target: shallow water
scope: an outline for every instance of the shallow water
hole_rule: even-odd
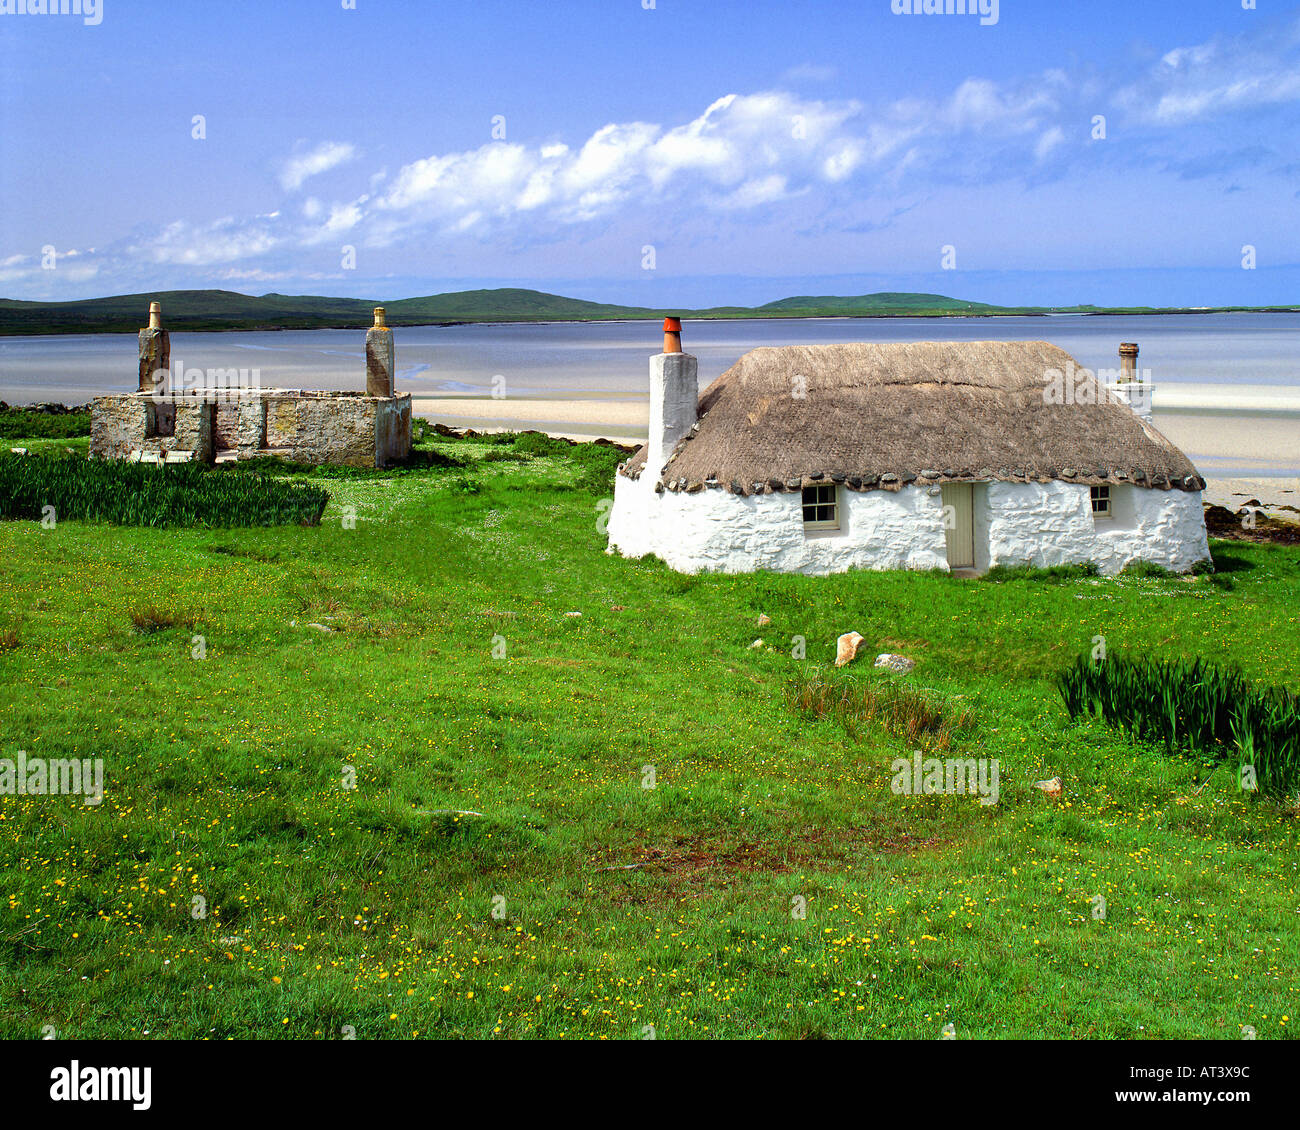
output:
[[[1248,410],[1254,397],[1270,408],[1300,408],[1300,314],[1184,315],[939,319],[796,319],[686,322],[684,347],[699,357],[702,384],[713,379],[749,348],[768,345],[869,341],[1045,339],[1063,348],[1087,368],[1117,368],[1119,341],[1140,343],[1139,367],[1156,386],[1155,405],[1183,409]],[[652,322],[433,326],[396,329],[399,390],[417,395],[491,396],[494,377],[503,377],[511,395],[636,399],[645,395],[646,357],[660,349],[659,328]],[[342,330],[171,334],[173,367],[258,369],[262,387],[346,389],[364,387],[364,327]],[[78,404],[98,394],[136,387],[136,340],[132,334],[0,338],[0,398],[13,404],[52,400]]]

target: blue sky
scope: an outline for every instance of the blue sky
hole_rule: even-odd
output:
[[[0,296],[62,299],[186,286],[390,298],[482,286],[519,285],[610,301],[682,306],[763,302],[788,295],[922,289],[1000,303],[1210,304],[1300,302],[1300,4],[1243,0],[1001,0],[989,15],[895,14],[903,0],[526,0],[443,3],[432,0],[231,0],[191,3],[101,0],[92,16],[17,13],[22,0],[0,1]],[[1243,247],[1254,247],[1255,269],[1243,269]]]

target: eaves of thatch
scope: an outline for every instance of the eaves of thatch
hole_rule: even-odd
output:
[[[658,479],[657,488],[685,492],[717,487],[741,495],[797,490],[814,483],[830,481],[854,490],[896,490],[907,484],[997,480],[1017,482],[1063,481],[1089,485],[1130,483],[1159,489],[1203,490],[1205,484],[1187,457],[1158,431],[1111,394],[1064,351],[1048,343],[983,341],[821,345],[755,349],[745,354],[700,395],[697,423],[674,449]],[[632,479],[646,472],[644,445],[619,471]]]

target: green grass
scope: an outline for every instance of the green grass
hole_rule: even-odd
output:
[[[60,413],[45,413],[7,406],[0,404],[0,440],[12,440],[20,437],[64,439],[74,437],[90,437],[90,411],[76,411]]]
[[[321,526],[208,531],[0,522],[0,631],[18,639],[0,650],[0,756],[103,757],[104,803],[37,797],[0,798],[0,1036],[34,1038],[49,1023],[64,1037],[298,1038],[469,1037],[660,1037],[934,1037],[951,1021],[959,1037],[1236,1038],[1248,1023],[1265,1039],[1290,1036],[1298,1010],[1297,821],[1281,803],[1243,795],[1210,758],[1171,758],[1091,720],[1071,721],[1051,681],[1098,634],[1114,649],[1165,657],[1212,653],[1258,680],[1295,687],[1300,675],[1300,557],[1293,548],[1213,543],[1229,591],[1205,577],[1059,577],[1049,584],[968,582],[936,574],[686,576],[606,554],[592,452],[514,439],[432,444],[466,466],[334,479]],[[940,706],[954,755],[1000,759],[1001,800],[893,794],[890,762],[914,747],[863,709],[812,717],[787,699],[795,680],[821,679]],[[832,673],[837,635],[861,631],[865,660]],[[870,669],[870,656],[888,649],[918,660],[905,677]],[[529,462],[486,462],[486,452],[522,446]],[[1053,802],[1034,783],[1059,774],[1065,796]]]
[[[4,453],[0,455],[0,519],[33,519],[50,523],[78,519],[124,525],[159,527],[200,526],[204,527],[263,526],[295,523],[317,525],[329,496],[319,487],[292,483],[260,473],[249,474],[195,463],[164,465],[81,459],[70,456]]]

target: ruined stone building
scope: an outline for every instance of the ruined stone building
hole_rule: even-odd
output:
[[[91,457],[153,462],[220,462],[269,454],[300,462],[345,464],[360,467],[385,467],[407,458],[411,442],[411,397],[395,394],[395,354],[392,330],[386,326],[383,308],[376,308],[374,324],[366,333],[366,390],[337,392],[240,386],[239,381],[186,385],[185,374],[171,372],[169,334],[162,326],[160,303],[150,305],[149,326],[139,331],[139,382],[136,392],[98,397],[92,403]]]

